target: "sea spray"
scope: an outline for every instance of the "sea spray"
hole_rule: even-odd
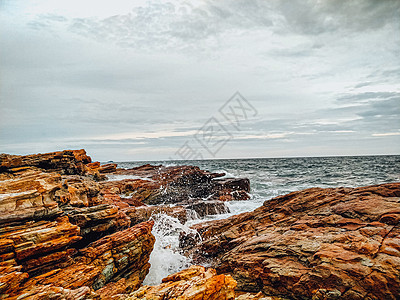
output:
[[[150,257],[150,261],[151,267],[148,274],[144,280],[144,284],[149,285],[156,285],[161,283],[162,278],[174,273],[178,272],[190,266],[191,264],[191,259],[181,254],[179,247],[179,236],[181,232],[198,234],[196,230],[191,229],[187,226],[180,223],[180,221],[176,218],[161,213],[154,215],[151,219],[155,221],[152,232],[156,239],[153,251]]]

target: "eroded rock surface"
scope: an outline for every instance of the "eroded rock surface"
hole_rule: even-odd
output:
[[[218,186],[212,179],[223,175],[200,170],[192,166],[168,167],[147,165],[129,170],[116,169],[116,164],[102,165],[98,162],[93,162],[84,150],[67,150],[51,153],[22,156],[0,154],[0,299],[113,299],[119,295],[126,296],[140,287],[150,267],[149,259],[155,240],[151,232],[153,224],[149,219],[156,214],[163,213],[179,219],[184,224],[194,212],[187,207],[195,204],[198,210],[213,214],[213,207],[217,214],[226,205],[221,201],[216,201]],[[217,275],[212,270],[198,269],[187,281],[171,279],[167,286],[177,293],[192,284],[192,293],[213,299],[230,299],[235,283],[229,276]],[[108,181],[105,175],[126,175],[134,178]],[[201,207],[202,197],[213,199]],[[179,202],[185,202],[183,206],[171,205]],[[145,204],[164,203],[157,206],[149,206]],[[208,290],[212,290],[216,298],[210,296]],[[185,299],[193,299],[184,291]]]
[[[96,290],[123,279],[125,283],[124,292],[129,292],[139,287],[149,269],[149,257],[154,245],[154,237],[151,233],[153,222],[147,222],[131,227],[130,218],[116,205],[101,193],[101,186],[96,182],[94,174],[99,172],[100,164],[91,162],[84,150],[68,150],[52,153],[26,156],[0,155],[0,299],[96,299],[100,297]]]
[[[295,299],[399,299],[400,290],[400,182],[359,188],[313,188],[274,198],[265,202],[263,206],[252,212],[242,214],[226,219],[194,225],[204,240],[190,251],[196,254],[198,261],[209,260],[219,273],[230,274],[238,281],[238,289],[246,291],[262,291],[268,295],[280,295]]]
[[[125,297],[119,299],[132,300],[146,299],[149,300],[171,300],[175,299],[186,300],[193,300],[197,299],[208,300],[231,300],[235,299],[235,293],[234,291],[236,283],[230,275],[218,275],[214,269],[207,269],[201,266],[192,266],[190,268],[169,276],[163,279],[163,283],[157,286],[144,286],[127,297]]]

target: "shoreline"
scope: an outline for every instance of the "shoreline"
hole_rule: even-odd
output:
[[[226,219],[204,222],[191,226],[201,235],[201,241],[193,234],[181,234],[180,244],[196,263],[209,262],[213,268],[192,267],[175,275],[168,276],[161,285],[140,287],[150,269],[149,260],[154,247],[152,215],[162,213],[186,223],[193,211],[200,217],[228,212],[227,200],[245,201],[249,200],[250,182],[247,178],[222,178],[224,174],[205,171],[193,166],[161,166],[145,165],[125,170],[117,168],[115,163],[100,164],[92,161],[83,149],[24,156],[0,155],[0,226],[0,299],[16,299],[19,295],[26,294],[27,299],[39,299],[57,294],[78,299],[147,299],[163,289],[168,289],[170,294],[185,287],[183,299],[193,299],[190,295],[207,295],[210,299],[260,299],[264,296],[313,299],[361,299],[367,297],[371,299],[394,299],[400,292],[399,271],[390,267],[400,262],[399,230],[400,212],[400,182],[360,188],[313,188],[275,197],[256,210]],[[136,177],[106,182],[107,175]],[[238,292],[252,293],[239,296]]]

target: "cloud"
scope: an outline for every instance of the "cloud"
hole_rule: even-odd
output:
[[[395,136],[396,136],[400,135],[400,132],[388,132],[386,133],[376,133],[372,134],[372,136],[377,137]]]
[[[389,135],[399,129],[399,73],[400,38],[399,1],[382,1],[292,1],[286,0],[256,1],[233,0],[209,1],[188,1],[182,0],[142,2],[119,0],[104,5],[90,0],[84,4],[76,0],[64,1],[34,0],[28,4],[20,2],[5,10],[0,21],[2,52],[0,58],[1,76],[0,103],[0,143],[2,151],[20,153],[44,151],[71,147],[86,148],[96,155],[126,158],[163,158],[168,151],[173,153],[211,117],[218,117],[218,110],[238,89],[259,112],[258,117],[247,121],[238,132],[231,128],[234,138],[219,154],[224,157],[306,153],[315,154],[381,153],[379,141],[385,140],[387,153],[399,152],[398,135]]]

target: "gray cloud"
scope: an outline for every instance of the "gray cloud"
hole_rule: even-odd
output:
[[[52,11],[31,16],[20,14],[8,16],[4,13],[0,22],[2,50],[0,57],[0,104],[0,152],[24,153],[49,151],[65,148],[85,148],[100,160],[168,158],[212,116],[219,117],[218,110],[237,89],[258,109],[258,116],[244,123],[239,132],[225,123],[235,138],[219,153],[220,157],[394,153],[399,151],[399,121],[400,39],[399,1],[293,1],[285,0],[257,1],[231,0],[192,2],[182,0],[169,3],[159,1],[147,2],[115,15],[91,15],[78,17]],[[387,147],[381,151],[382,140]]]

